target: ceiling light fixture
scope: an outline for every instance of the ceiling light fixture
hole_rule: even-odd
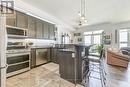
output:
[[[81,0],[81,9],[79,13],[78,12],[79,18],[79,26],[85,25],[87,23],[86,12],[87,9],[86,4],[86,0]]]

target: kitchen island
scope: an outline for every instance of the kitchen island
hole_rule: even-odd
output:
[[[71,47],[64,49],[59,50],[59,55],[58,53],[59,61],[59,71],[61,78],[65,79],[75,84],[78,83],[83,83],[84,79],[86,75],[89,70],[89,63],[86,58],[86,60],[84,60],[84,56],[87,56],[88,54],[89,46],[81,45],[74,44],[72,45],[71,46]]]

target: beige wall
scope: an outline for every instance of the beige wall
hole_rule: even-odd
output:
[[[108,22],[102,23],[91,25],[89,25],[85,27],[82,27],[76,30],[74,33],[81,33],[82,35],[80,37],[84,38],[83,37],[83,32],[91,31],[100,30],[104,30],[104,31],[106,35],[110,35],[111,33],[112,37],[112,41],[111,45],[108,46],[113,47],[114,47],[118,48],[119,46],[119,44],[117,43],[115,43],[115,30],[118,30],[119,32],[119,29],[129,28],[130,30],[130,21],[125,21],[127,22],[113,23]],[[73,37],[74,39],[73,38],[74,43],[78,43],[77,40],[78,37]],[[117,42],[119,40],[118,36],[117,38]],[[84,39],[83,40],[84,42]]]

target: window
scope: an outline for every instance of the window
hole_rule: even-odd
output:
[[[92,43],[97,44],[101,44],[101,35],[94,35],[94,42]]]
[[[87,35],[89,36],[85,36],[85,44],[90,45],[92,41],[91,36],[92,35]]]
[[[120,48],[123,47],[127,47],[129,42],[128,43],[129,39],[128,37],[129,35],[129,30],[127,29],[122,29],[124,30],[119,30],[119,44]]]
[[[103,30],[98,30],[98,31],[84,32],[84,36],[85,42],[86,45],[97,44],[101,44],[102,40],[101,36],[102,38],[102,34]]]

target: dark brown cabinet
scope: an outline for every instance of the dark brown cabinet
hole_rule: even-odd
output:
[[[18,11],[16,13],[16,26],[22,28],[26,28],[27,30],[28,26],[28,16],[25,14]]]
[[[59,63],[58,52],[58,48],[52,48],[51,51],[51,61],[58,64]]]
[[[31,63],[31,68],[34,68],[36,65],[36,49],[31,49],[31,61],[30,65]]]
[[[13,15],[7,15],[6,18],[6,25],[12,26],[16,26],[16,14],[15,11]]]
[[[49,25],[49,39],[54,40],[55,36],[55,29],[54,25],[50,24]]]
[[[58,51],[59,65],[59,71],[61,78],[65,79],[76,84],[77,83],[81,83],[85,81],[86,81],[86,77],[88,73],[89,69],[89,61],[86,59],[84,59],[84,56],[88,56],[88,54],[89,54],[87,50],[89,50],[89,47],[82,45],[73,45],[68,48],[70,49],[63,49]]]
[[[28,16],[28,37],[31,38],[35,38],[36,36],[36,32],[35,19],[34,17]]]
[[[60,51],[60,53],[58,55],[60,59],[59,66],[59,71],[61,78],[63,78],[73,83],[76,83],[76,71],[75,73],[76,69],[76,65],[75,67],[76,63],[76,58],[73,58],[72,56],[73,52],[66,52]]]
[[[42,21],[37,19],[36,22],[36,38],[38,39],[42,39],[43,37],[43,26]]]
[[[28,29],[27,33],[28,37],[29,38],[46,39],[51,40],[55,40],[55,25],[44,21],[28,15],[18,11],[15,11],[14,15],[10,17],[9,18],[7,14],[6,23],[6,25],[12,26],[20,28]]]
[[[43,38],[45,39],[49,39],[49,32],[48,23],[47,22],[43,22]]]

